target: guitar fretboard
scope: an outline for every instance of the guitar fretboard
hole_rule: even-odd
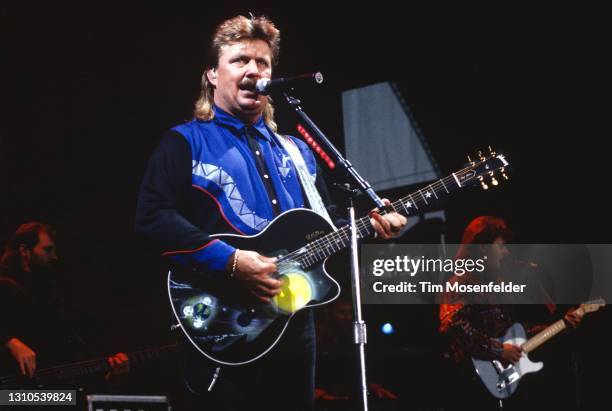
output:
[[[528,353],[534,350],[568,327],[563,320],[559,320],[531,338],[521,346],[522,350]],[[593,312],[605,305],[605,301],[602,298],[581,304],[579,308],[576,309],[575,313],[581,317],[588,313]]]
[[[405,216],[410,216],[429,206],[446,195],[464,186],[477,176],[474,165],[465,168],[416,191],[392,203],[388,207],[388,211],[395,211]],[[283,257],[281,261],[289,260],[299,263],[303,268],[307,268],[344,249],[349,246],[351,237],[350,226],[344,226],[336,231],[328,234],[306,245],[300,249]],[[357,238],[362,239],[372,235],[374,231],[370,221],[370,216],[360,218],[356,222]],[[381,210],[380,215],[387,214],[387,210]]]
[[[77,379],[90,375],[107,372],[111,369],[105,357],[96,359],[79,362],[37,370],[31,380],[19,375],[12,375],[0,377],[0,387],[7,388],[20,386],[23,381],[26,381],[28,386],[44,386],[49,383]],[[177,345],[175,344],[166,346],[153,348],[141,351],[132,352],[127,354],[130,362],[130,366],[132,366],[157,358],[166,353],[176,351]]]
[[[559,333],[565,329],[566,325],[563,320],[559,320],[524,343],[521,347],[524,352],[528,353],[534,350]]]

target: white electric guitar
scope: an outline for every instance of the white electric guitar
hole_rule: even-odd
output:
[[[514,393],[522,376],[529,373],[537,372],[543,368],[543,362],[534,363],[528,358],[528,354],[566,328],[565,322],[561,319],[548,327],[528,340],[523,326],[517,322],[511,326],[503,337],[499,339],[502,344],[508,343],[522,348],[522,357],[516,364],[505,366],[498,360],[484,360],[472,358],[476,371],[486,387],[493,396],[500,399],[505,399]],[[601,307],[605,306],[605,302],[602,298],[581,304],[576,312],[579,316],[596,311]]]

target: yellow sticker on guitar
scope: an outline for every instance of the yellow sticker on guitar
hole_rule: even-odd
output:
[[[288,313],[292,313],[303,307],[311,300],[312,294],[312,289],[309,281],[302,274],[294,273],[286,274],[280,277],[282,284],[280,293],[273,298],[274,303],[283,311]]]

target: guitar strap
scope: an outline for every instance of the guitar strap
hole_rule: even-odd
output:
[[[295,166],[301,185],[310,205],[311,209],[329,222],[334,229],[336,228],[332,221],[320,195],[314,183],[314,178],[309,172],[302,155],[296,144],[292,141],[290,137],[274,133],[279,141],[285,149]],[[220,374],[221,367],[216,367],[208,388],[209,393],[212,390]]]
[[[309,173],[303,157],[299,149],[294,141],[290,137],[278,134],[275,134],[289,155],[295,167],[304,192],[309,202],[311,209],[324,218],[335,228],[327,210],[319,193],[314,184],[314,177]]]

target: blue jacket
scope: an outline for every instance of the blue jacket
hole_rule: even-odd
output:
[[[166,134],[155,151],[148,165],[139,193],[136,217],[136,229],[176,263],[211,273],[223,271],[235,249],[222,241],[209,238],[211,234],[223,233],[254,234],[262,230],[275,216],[272,200],[276,202],[280,212],[307,206],[294,165],[275,135],[265,125],[262,118],[248,130],[262,149],[254,152],[249,146],[246,135],[247,127],[238,119],[215,107],[215,118],[209,121],[195,120],[175,127]],[[317,175],[317,166],[313,154],[302,141],[293,138],[304,157],[309,173]],[[256,165],[255,155],[262,155],[269,175],[262,176]],[[265,177],[271,181],[275,198],[270,198],[263,182]],[[316,182],[325,200],[327,193],[321,187],[322,180]]]

